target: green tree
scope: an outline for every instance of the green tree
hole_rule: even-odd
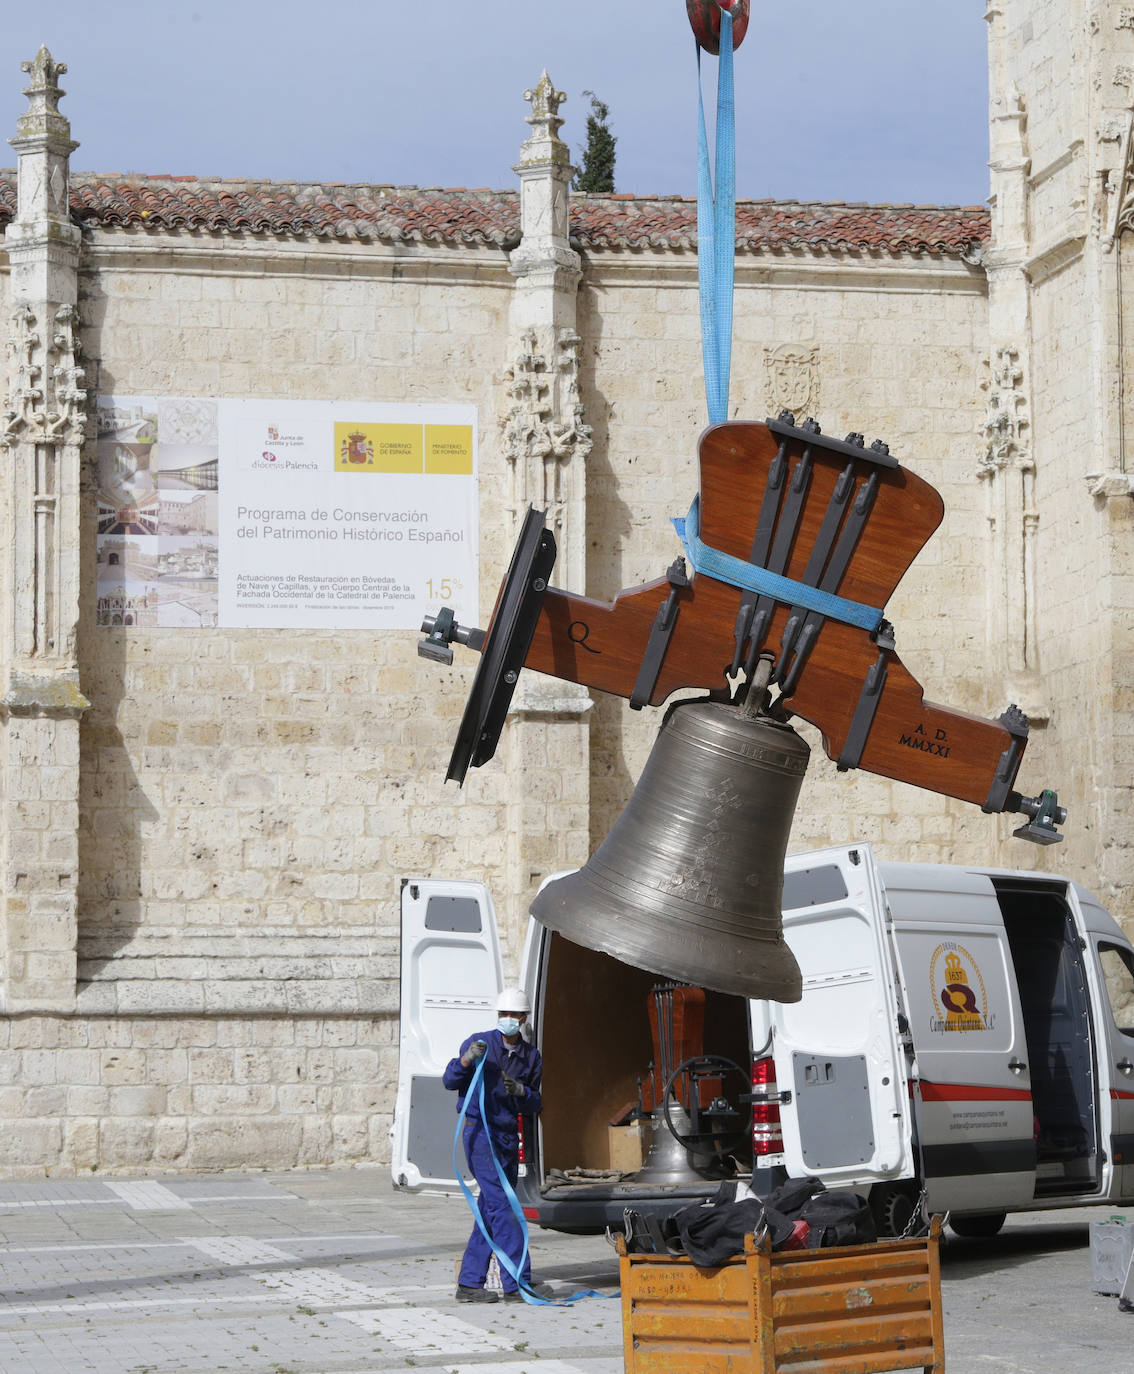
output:
[[[608,122],[610,109],[590,90],[582,92],[591,100],[591,111],[586,120],[586,144],[582,153],[582,166],[575,179],[574,185],[577,190],[590,192],[611,193],[615,188],[614,178],[616,137],[611,133]]]

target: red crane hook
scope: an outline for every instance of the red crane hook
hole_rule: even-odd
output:
[[[739,48],[748,27],[749,15],[749,0],[686,0],[687,15],[699,46],[711,55],[719,55],[720,39],[721,10],[730,10],[733,20],[733,49]]]

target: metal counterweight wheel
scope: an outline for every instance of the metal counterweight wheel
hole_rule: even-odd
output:
[[[728,1155],[751,1140],[751,1107],[746,1115],[724,1096],[725,1081],[735,1075],[741,1083],[738,1093],[750,1089],[749,1078],[735,1062],[722,1056],[701,1056],[685,1060],[674,1069],[666,1082],[663,1095],[663,1114],[667,1129],[684,1148],[693,1150],[709,1148],[720,1155]],[[708,1117],[708,1129],[701,1129],[683,1134],[676,1129],[670,1115],[670,1103],[673,1086],[682,1074],[689,1074],[689,1106],[697,1105],[697,1111],[689,1114],[695,1119]],[[699,1081],[714,1077],[722,1079],[722,1091],[708,1108],[700,1108],[696,1100]],[[727,1117],[735,1118],[736,1123],[725,1129],[714,1129],[714,1119],[718,1122]]]

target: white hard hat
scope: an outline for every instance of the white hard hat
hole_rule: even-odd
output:
[[[529,1013],[531,1009],[530,1000],[526,992],[515,986],[503,988],[496,1001],[496,1009],[498,1013],[509,1011]]]

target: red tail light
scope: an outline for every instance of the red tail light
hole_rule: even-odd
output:
[[[754,1156],[758,1157],[766,1155],[783,1153],[783,1141],[779,1103],[757,1101],[753,1105],[753,1117],[752,1134]],[[766,1057],[752,1060],[752,1083],[753,1091],[763,1096],[777,1093],[774,1058]]]
[[[526,1155],[524,1126],[522,1116],[517,1115],[518,1149],[518,1162],[522,1164],[526,1163]]]

